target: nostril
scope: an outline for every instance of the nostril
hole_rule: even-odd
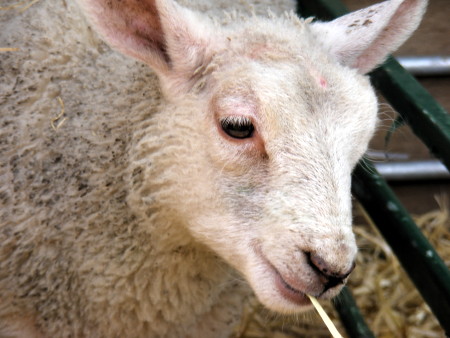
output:
[[[334,287],[343,283],[343,278],[329,277],[327,282],[325,283],[323,292],[325,292],[330,289]]]
[[[320,279],[323,284],[324,288],[322,294],[335,286],[343,284],[345,279],[353,270],[355,266],[354,262],[348,270],[344,272],[337,271],[336,267],[331,266],[329,263],[320,256],[314,253],[307,253],[308,258],[310,266],[319,274]]]
[[[319,272],[327,278],[330,284],[332,282],[333,286],[341,283],[353,270],[356,264],[353,262],[352,266],[345,272],[336,271],[336,268],[332,266],[320,256],[314,253],[308,253],[309,263],[315,270]]]

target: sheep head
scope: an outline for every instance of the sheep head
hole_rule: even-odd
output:
[[[166,101],[159,111],[152,116],[144,130],[138,131],[133,151],[133,171],[141,177],[133,182],[129,203],[147,218],[146,226],[153,230],[157,217],[177,223],[194,238],[207,246],[244,275],[261,301],[269,308],[282,312],[297,312],[309,306],[306,294],[325,298],[337,295],[352,270],[357,250],[352,230],[350,179],[352,169],[366,150],[377,123],[377,100],[366,74],[379,64],[407,38],[418,25],[425,9],[426,0],[390,0],[326,23],[300,19],[291,14],[281,18],[250,17],[245,20],[237,20],[221,26],[168,0],[78,0],[94,27],[112,47],[149,65],[158,75]]]

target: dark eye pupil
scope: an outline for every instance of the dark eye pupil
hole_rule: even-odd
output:
[[[248,138],[252,136],[254,131],[254,127],[250,119],[240,116],[230,116],[232,117],[227,117],[221,120],[221,125],[223,130],[230,136],[234,138],[241,139]]]

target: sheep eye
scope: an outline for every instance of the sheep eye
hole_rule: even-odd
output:
[[[224,118],[220,121],[222,128],[229,136],[238,139],[243,139],[248,138],[252,136],[254,131],[254,127],[250,119],[242,116],[229,116]]]

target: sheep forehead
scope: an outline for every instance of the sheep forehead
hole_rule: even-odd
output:
[[[277,133],[287,134],[285,132],[304,134],[308,128],[318,132],[329,127],[340,126],[344,133],[356,129],[372,128],[374,114],[376,109],[373,92],[367,79],[353,71],[332,63],[324,57],[317,54],[313,60],[319,60],[320,67],[310,59],[304,57],[286,62],[274,61],[270,62],[250,59],[228,67],[224,72],[217,72],[216,77],[219,89],[215,96],[230,97],[237,96],[236,102],[250,100],[257,106],[258,117],[269,135],[266,136],[272,140]],[[357,123],[353,123],[354,120],[361,120]]]
[[[255,16],[248,18],[243,21],[237,21],[230,25],[223,27],[222,32],[225,38],[225,49],[226,59],[229,60],[231,54],[235,56],[256,59],[263,59],[286,60],[295,58],[300,50],[299,46],[305,47],[305,44],[311,44],[307,40],[310,35],[308,27],[308,23],[292,14],[284,17],[274,17],[268,18]],[[312,43],[308,48],[314,47]]]
[[[261,64],[267,69],[279,66],[283,68],[289,67],[291,73],[303,72],[302,77],[297,77],[296,81],[313,81],[323,87],[328,86],[328,81],[324,75],[323,68],[327,68],[327,73],[333,74],[333,70],[338,67],[312,36],[309,31],[309,23],[302,21],[298,18],[273,20],[267,20],[263,18],[255,17],[245,25],[224,32],[226,38],[221,50],[216,51],[210,64],[205,68],[211,70],[236,69],[237,78],[247,77],[245,68],[254,61]],[[220,71],[215,74],[217,79],[229,77],[231,73],[225,72],[225,76],[221,76]]]

